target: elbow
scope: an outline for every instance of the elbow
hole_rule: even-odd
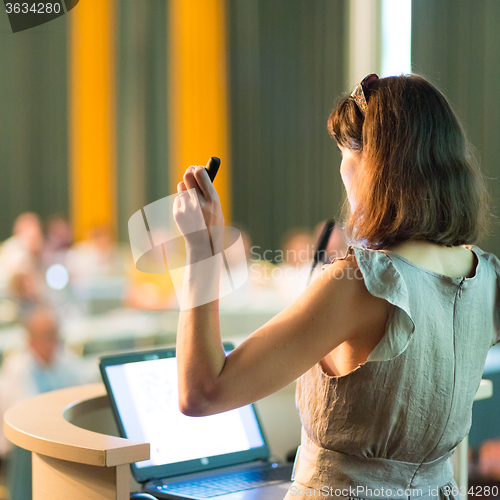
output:
[[[198,401],[189,401],[179,398],[179,408],[180,412],[186,416],[193,417],[205,416],[202,410],[203,405],[200,405]]]
[[[192,417],[198,417],[210,415],[221,412],[217,408],[217,398],[214,397],[213,393],[205,393],[201,391],[184,390],[179,392],[178,406],[182,414]]]

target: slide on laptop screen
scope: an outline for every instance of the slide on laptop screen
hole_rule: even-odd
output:
[[[174,348],[160,350],[109,356],[100,359],[100,368],[121,436],[151,444],[151,455],[149,460],[132,464],[132,472],[137,481],[145,484],[145,489],[160,498],[213,498],[218,499],[283,498],[290,484],[291,466],[280,466],[269,461],[269,450],[253,405],[207,417],[187,417],[178,410],[177,368]],[[226,351],[233,347],[225,344]],[[213,489],[208,488],[205,484],[212,484]]]

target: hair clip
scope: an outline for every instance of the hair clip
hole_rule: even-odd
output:
[[[378,74],[370,74],[361,81],[360,83],[351,94],[351,96],[358,106],[363,115],[364,115],[368,104],[368,100],[370,96],[370,92],[368,87],[370,83],[374,81],[379,79]]]

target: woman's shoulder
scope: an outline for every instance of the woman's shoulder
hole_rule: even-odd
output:
[[[337,274],[341,274],[347,277],[353,276],[357,281],[361,281],[369,290],[371,286],[386,288],[400,279],[399,274],[391,259],[383,251],[371,249],[356,245],[350,245],[344,255],[333,260],[329,267],[337,270]]]
[[[359,345],[371,347],[372,352],[369,357],[370,361],[390,360],[403,352],[409,343],[415,328],[409,305],[409,293],[405,281],[389,257],[382,252],[356,246],[350,246],[344,256],[336,259],[327,269],[330,277],[340,279],[342,291],[345,298],[345,307],[349,309],[351,316],[364,319],[362,323],[353,324],[353,331],[352,340],[359,341]],[[395,325],[386,336],[389,321]],[[376,344],[377,348],[373,350]]]
[[[392,281],[396,279],[395,270],[387,256],[378,251],[352,245],[350,245],[343,256],[335,258],[332,262],[324,267],[324,276],[329,279],[333,278],[342,281],[342,286],[361,291],[367,289],[370,291],[370,285],[376,285],[376,282],[383,283],[385,287]],[[380,275],[387,275],[380,281],[379,282]],[[371,295],[380,296],[377,293]]]
[[[473,252],[481,258],[489,263],[500,273],[500,260],[497,255],[491,252],[486,251],[476,245],[470,244],[472,245],[463,245],[463,247]]]
[[[385,298],[384,294],[374,293],[371,285],[376,282],[380,274],[379,270],[371,269],[377,265],[372,261],[371,255],[365,255],[365,250],[350,245],[343,256],[336,258],[329,264],[323,267],[323,271],[317,279],[321,279],[325,282],[324,286],[325,290],[335,287],[339,289],[345,298],[345,302],[349,303],[349,307],[364,312],[371,310],[374,312],[378,309],[386,309],[386,305],[382,303],[381,298]]]
[[[475,245],[466,245],[465,247],[469,249],[477,255],[478,259],[478,274],[482,274],[486,280],[496,280],[498,289],[500,289],[500,259],[493,253],[482,250],[481,248]],[[500,305],[500,298],[499,303]]]
[[[351,245],[347,250],[344,256],[335,259],[329,264],[323,267],[323,271],[312,283],[316,295],[324,297],[336,296],[340,298],[344,307],[349,309],[353,314],[362,311],[368,315],[368,312],[378,315],[379,310],[386,312],[387,307],[380,299],[381,297],[376,294],[371,293],[367,285],[366,272],[359,256]]]
[[[380,267],[376,261],[381,257],[370,254],[368,250],[350,245],[342,257],[335,258],[329,265],[325,266],[323,272],[319,277],[323,277],[328,286],[339,286],[345,297],[345,303],[349,302],[350,306],[366,314],[369,310],[376,315],[383,310],[382,317],[387,313],[386,295],[385,290],[381,292],[382,288],[389,290],[389,284],[393,280],[387,276],[380,281],[380,276],[386,274],[382,268],[387,267],[387,262],[381,262]],[[388,270],[392,277],[393,270]]]

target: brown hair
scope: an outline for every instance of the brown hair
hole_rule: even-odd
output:
[[[473,243],[486,232],[488,223],[489,195],[478,163],[474,157],[461,126],[446,99],[437,89],[423,78],[416,75],[383,78],[370,84],[368,106],[364,116],[353,99],[349,96],[342,99],[329,117],[328,130],[339,146],[353,150],[361,156],[360,166],[354,174],[353,185],[354,199],[362,200],[350,214],[348,200],[344,206],[346,236],[371,248],[382,249],[410,239],[427,241],[448,246]]]

